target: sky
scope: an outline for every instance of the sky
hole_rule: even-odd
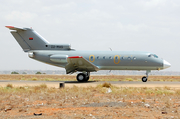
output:
[[[80,50],[108,51],[110,47],[114,51],[146,51],[154,53],[160,57],[171,63],[171,67],[164,71],[180,71],[180,46],[180,0],[105,0],[41,0],[0,0],[0,45],[1,43],[0,52],[0,70],[62,70],[62,68],[52,66],[30,59],[26,52],[25,54],[19,45],[10,33],[9,29],[4,27],[8,25],[20,27],[31,27],[51,43],[57,43],[61,44],[70,43],[73,49]]]

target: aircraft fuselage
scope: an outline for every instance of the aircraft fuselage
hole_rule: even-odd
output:
[[[124,51],[47,51],[49,50],[45,51],[38,50],[36,51],[29,51],[34,53],[34,57],[30,57],[32,58],[39,61],[49,64],[64,68],[66,66],[67,62],[66,58],[68,57],[75,56],[81,56],[96,66],[101,70],[160,70],[164,68],[164,64],[163,66],[164,60],[162,59],[157,57],[151,56],[150,55],[154,53],[144,52]],[[57,56],[57,58],[53,59],[50,57],[54,55],[55,56]]]

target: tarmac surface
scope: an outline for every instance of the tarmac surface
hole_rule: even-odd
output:
[[[59,88],[60,87],[60,83],[63,83],[65,87],[71,87],[75,86],[82,87],[86,87],[90,86],[95,87],[100,84],[102,84],[105,82],[103,81],[96,82],[94,81],[90,81],[82,83],[80,83],[76,81],[22,81],[14,80],[16,81],[8,80],[0,80],[0,86],[4,87],[8,84],[11,84],[16,87],[25,86],[37,86],[42,84],[46,84],[49,87]],[[105,81],[107,82],[118,87],[153,87],[151,88],[160,87],[167,87],[176,88],[180,88],[180,82],[170,82],[154,81],[141,82],[139,81]]]

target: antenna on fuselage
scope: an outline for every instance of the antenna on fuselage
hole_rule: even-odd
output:
[[[113,50],[109,47],[109,48],[111,51]]]

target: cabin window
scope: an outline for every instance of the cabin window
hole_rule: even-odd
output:
[[[131,57],[128,57],[128,60],[131,60]]]
[[[134,60],[136,60],[136,57],[133,57]]]
[[[94,60],[92,55],[91,57],[91,61],[93,61]]]
[[[98,57],[97,55],[97,59],[100,59],[99,55]]]
[[[103,56],[103,59],[105,59],[105,56]]]
[[[120,58],[117,54],[114,58],[114,63],[117,64],[120,62]]]
[[[110,59],[112,59],[111,55],[109,58]]]

